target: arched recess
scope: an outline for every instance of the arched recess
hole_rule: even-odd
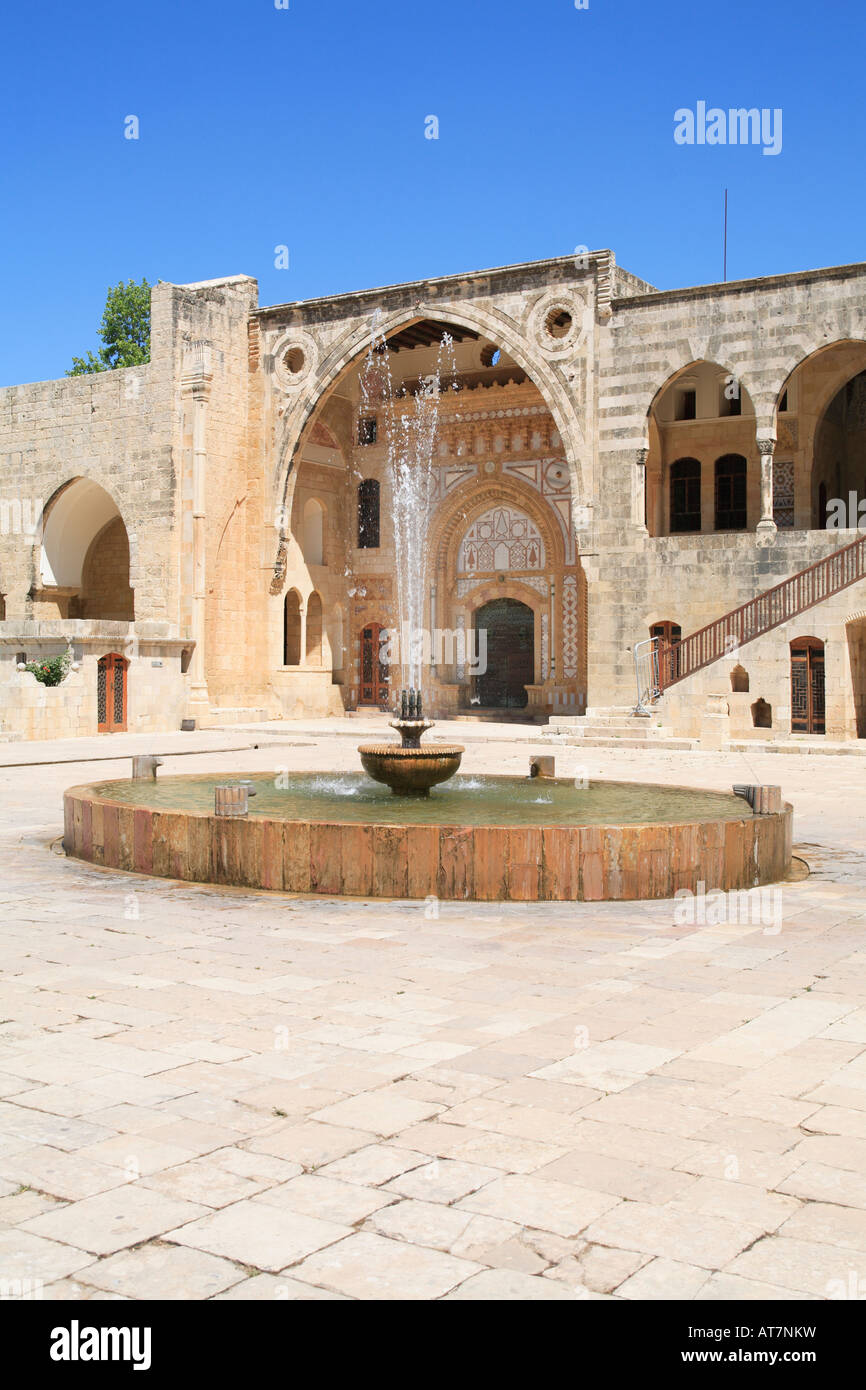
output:
[[[592,494],[591,462],[575,396],[555,367],[521,332],[517,324],[503,313],[461,303],[417,303],[409,314],[403,308],[379,316],[376,333],[388,337],[427,318],[469,329],[499,344],[532,381],[551,413],[563,442],[572,482],[572,494],[575,505],[590,502]],[[366,319],[345,333],[329,352],[315,374],[290,400],[284,417],[273,481],[276,507],[289,516],[297,471],[294,465],[306,431],[326,395],[365,356],[371,341],[370,319]]]
[[[118,507],[108,492],[89,478],[76,478],[67,483],[53,495],[43,510],[38,585],[43,597],[56,599],[62,616],[99,620],[132,621],[134,617],[134,597],[130,582],[130,551],[128,535]]]
[[[479,605],[495,598],[511,597],[530,606],[535,614],[535,677],[539,685],[550,680],[555,693],[537,697],[542,702],[551,698],[576,711],[585,705],[587,686],[587,583],[576,548],[567,551],[568,539],[561,518],[545,496],[520,477],[498,475],[482,483],[476,476],[455,488],[435,518],[429,537],[431,564],[431,596],[429,626],[453,632],[472,625],[472,614]],[[499,568],[494,556],[494,567],[486,572],[476,567],[461,573],[458,555],[479,519],[504,507],[529,518],[545,555],[542,569],[528,565]],[[454,679],[463,684],[458,664],[454,666]]]
[[[778,491],[780,478],[790,495],[791,524],[803,529],[826,529],[828,502],[838,523],[838,509],[831,506],[836,498],[845,504],[843,519],[852,527],[858,525],[855,514],[860,503],[866,499],[866,430],[863,425],[866,397],[866,341],[844,338],[809,349],[805,344],[800,360],[787,371],[777,396],[775,418],[774,491]],[[857,495],[852,509],[850,493]]]
[[[303,514],[302,549],[305,561],[308,566],[321,566],[325,564],[324,538],[325,534],[325,507],[317,498],[308,498],[304,505]]]
[[[700,358],[675,370],[655,393],[649,407],[647,423],[646,506],[647,529],[652,536],[715,530],[714,472],[715,460],[732,453],[746,457],[749,494],[757,499],[760,474],[760,460],[756,440],[756,418],[753,400],[746,386],[729,365]]]
[[[291,589],[285,596],[284,605],[284,625],[283,662],[285,666],[300,666],[302,658],[302,625],[300,596],[295,589]]]
[[[322,666],[324,662],[323,606],[320,595],[315,591],[309,595],[307,602],[306,627],[306,648],[305,659],[308,666]]]

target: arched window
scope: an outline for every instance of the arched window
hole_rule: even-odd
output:
[[[380,544],[380,485],[377,479],[363,479],[358,488],[358,548],[378,548]]]
[[[740,455],[730,454],[719,458],[715,465],[715,531],[742,530],[747,528],[747,460]]]
[[[323,661],[323,615],[322,602],[318,593],[314,592],[309,596],[307,604],[306,643],[306,665],[321,666]]]
[[[700,532],[701,528],[701,463],[695,458],[684,458],[672,463],[670,470],[670,533]]]
[[[305,503],[303,513],[303,542],[302,547],[305,561],[309,565],[316,565],[320,566],[324,564],[324,507],[317,499],[311,498]]]
[[[284,606],[284,666],[298,666],[301,662],[301,622],[300,599],[298,593],[293,589],[287,593]]]

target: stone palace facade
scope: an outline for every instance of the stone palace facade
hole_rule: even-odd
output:
[[[866,568],[858,519],[866,526],[866,264],[661,292],[621,268],[607,251],[262,308],[248,276],[182,286],[159,282],[152,294],[152,361],[146,366],[0,390],[0,736],[37,738],[176,729],[187,718],[203,727],[392,706],[400,674],[382,656],[397,613],[384,409],[361,385],[374,331],[386,339],[390,379],[407,393],[433,371],[443,332],[453,339],[456,366],[440,401],[425,587],[426,622],[435,639],[424,682],[428,709],[439,714],[497,711],[504,717],[583,721],[643,706],[654,726],[720,746],[729,738],[866,737]],[[67,651],[71,666],[61,685],[45,687],[24,667]],[[473,662],[473,632],[487,634],[486,669]]]

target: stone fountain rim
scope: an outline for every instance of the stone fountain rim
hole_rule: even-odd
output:
[[[793,803],[783,800],[780,811],[760,818],[748,806],[740,816],[706,820],[656,821],[577,823],[568,824],[558,820],[519,823],[493,822],[468,827],[459,820],[408,823],[411,828],[432,828],[456,831],[471,829],[596,831],[617,832],[650,828],[657,830],[684,828],[697,829],[707,825],[748,823],[777,820],[794,811]],[[114,778],[80,784],[65,789],[63,798],[87,795],[90,801],[132,812],[139,811],[168,816],[182,815],[198,820],[222,821],[211,809],[186,809],[120,800],[97,791],[99,786],[133,782],[132,777]],[[335,817],[315,821],[301,816],[293,818],[269,816],[250,807],[249,816],[235,819],[234,824],[272,821],[279,824],[312,825],[365,826],[388,830],[403,822],[341,820]],[[715,788],[699,787],[675,784],[611,780],[616,785],[693,793],[697,791],[732,800],[737,799],[734,795]],[[172,773],[165,780],[205,781],[218,778],[218,773]],[[514,773],[480,774],[501,781],[528,781],[527,776]],[[347,774],[321,769],[310,769],[301,775],[320,776],[339,776]],[[248,774],[247,780],[261,780],[261,771]],[[400,745],[394,745],[395,751],[418,754],[418,749],[402,750]],[[568,783],[572,778],[556,778],[544,780]],[[479,774],[461,774],[472,778]],[[596,778],[600,782],[609,782],[604,778]]]

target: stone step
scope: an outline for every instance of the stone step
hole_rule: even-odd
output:
[[[547,728],[550,735],[555,736],[561,732],[577,738],[600,736],[611,738],[628,738],[651,742],[672,735],[672,730],[668,727],[646,719],[612,720],[606,721],[586,717],[577,719],[550,719]]]
[[[652,724],[654,720],[650,718],[631,715],[567,715],[550,715],[549,720],[551,725],[573,726],[578,727],[619,728],[630,728]]]
[[[269,712],[265,709],[249,708],[233,708],[211,707],[210,712],[205,721],[201,721],[201,728],[220,728],[226,726],[233,726],[243,723],[257,723],[267,721]]]
[[[590,734],[580,737],[563,734],[555,737],[548,737],[545,742],[554,747],[577,747],[619,749],[630,748],[646,750],[649,744],[653,750],[692,750],[700,747],[699,740],[671,737],[661,737],[651,740],[625,737],[608,737]]]

